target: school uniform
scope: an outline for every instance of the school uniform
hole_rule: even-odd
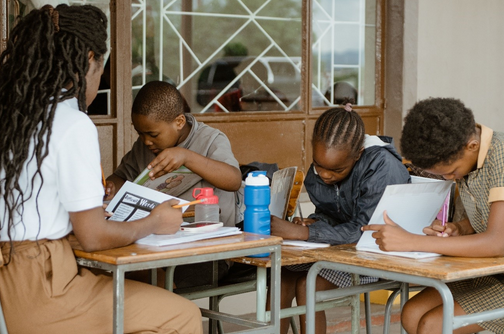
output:
[[[481,130],[481,136],[480,149],[477,162],[477,168],[462,179],[457,181],[462,202],[471,225],[477,234],[486,231],[489,216],[491,203],[498,201],[504,201],[504,133],[494,131],[483,125],[477,125]],[[504,302],[504,275],[500,274],[457,282],[447,284],[451,291],[455,300],[467,314],[500,308]],[[499,333],[504,333],[504,318],[496,320],[480,323],[480,326],[492,332]]]
[[[361,227],[367,225],[387,185],[409,183],[410,179],[409,173],[402,163],[402,159],[393,146],[391,137],[366,136],[363,151],[360,158],[355,164],[348,176],[338,184],[328,185],[317,175],[315,168],[311,165],[304,182],[305,188],[312,202],[315,206],[315,213],[308,217],[317,221],[309,226],[309,235],[308,242],[328,243],[334,245],[356,243],[362,234]],[[327,269],[322,269],[319,275],[340,287],[351,286],[351,274]],[[376,282],[377,278],[361,276],[361,284]]]
[[[231,145],[226,135],[220,131],[196,120],[193,115],[185,113],[186,120],[191,126],[190,132],[185,140],[176,146],[187,149],[214,160],[224,162],[239,169],[239,165],[231,149]],[[126,180],[132,181],[145,169],[155,156],[142,141],[139,137],[131,149],[123,158],[118,168],[114,171],[114,175]],[[234,227],[238,221],[237,198],[234,192],[225,191],[215,187],[202,178],[192,188],[181,194],[171,194],[189,201],[194,200],[192,193],[195,188],[209,187],[214,189],[214,194],[219,197],[220,218],[224,225]],[[177,288],[183,288],[211,284],[212,262],[178,266],[175,271],[174,282]],[[218,279],[224,277],[227,273],[231,263],[222,259],[218,264]]]
[[[231,149],[231,145],[226,135],[220,131],[196,120],[192,114],[185,114],[187,123],[191,125],[191,129],[186,139],[176,147],[187,149],[214,160],[224,162],[239,169],[239,164],[234,155]],[[156,157],[144,144],[139,137],[131,149],[123,158],[120,164],[114,172],[115,175],[125,180],[133,181],[148,165]],[[220,218],[224,225],[234,227],[237,222],[237,216],[235,192],[226,191],[216,188],[206,181],[202,179],[190,189],[182,194],[172,194],[178,197],[190,201],[195,200],[192,196],[193,188],[210,187],[214,189],[214,194],[219,197]]]
[[[55,115],[47,155],[40,168],[41,174],[31,178],[37,168],[35,157],[24,164],[19,182],[25,196],[24,211],[16,213],[10,235],[4,219],[0,235],[0,246],[5,265],[0,268],[0,296],[9,333],[110,333],[112,329],[113,302],[113,286],[112,277],[92,274],[88,269],[78,268],[72,249],[66,237],[72,230],[68,213],[87,210],[102,206],[104,192],[101,180],[100,158],[97,129],[88,116],[78,110],[77,98],[59,102]],[[125,281],[125,331],[129,333],[201,333],[201,316],[195,304],[181,297],[162,289],[133,281]],[[0,202],[0,212],[6,212],[6,204],[2,198]],[[5,178],[5,171],[0,171],[0,179]],[[33,152],[33,141],[28,151]]]

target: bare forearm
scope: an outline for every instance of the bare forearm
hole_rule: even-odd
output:
[[[106,178],[106,181],[110,181],[114,183],[115,187],[115,190],[118,191],[122,186],[125,182],[125,180],[119,177],[114,174],[113,174]]]
[[[241,185],[241,173],[239,169],[224,162],[214,160],[203,156],[193,152],[190,153],[186,161],[185,166],[195,173],[199,175],[208,182],[217,188],[228,191],[237,191]]]
[[[131,222],[127,222],[107,221],[102,217],[103,222],[99,222],[98,224],[93,224],[92,231],[84,231],[74,226],[74,232],[83,249],[87,251],[96,251],[119,247],[125,246],[134,243],[135,241],[152,233],[153,227],[147,218]]]
[[[132,243],[139,239],[151,234],[173,234],[178,230],[182,221],[182,213],[180,209],[176,209],[171,207],[179,202],[175,200],[170,200],[160,204],[145,218],[130,222],[121,222],[105,220],[103,210],[101,207],[79,212],[70,212],[70,219],[73,227],[74,233],[84,250],[89,251],[94,251],[107,249],[124,246]]]
[[[504,250],[499,239],[486,233],[482,233],[476,234],[458,236],[444,237],[415,235],[413,239],[409,240],[411,247],[410,251],[418,251],[433,252],[449,256],[472,257],[489,257],[504,256]]]

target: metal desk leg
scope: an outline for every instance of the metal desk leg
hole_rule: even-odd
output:
[[[443,302],[443,333],[447,334],[449,333],[453,333],[453,324],[454,306],[454,302],[452,294],[448,287],[444,283],[436,282],[437,284],[433,285],[441,295]]]
[[[212,287],[217,287],[218,285],[218,262],[216,261],[212,261]],[[218,312],[219,310],[219,301],[217,296],[213,296],[209,297],[209,308],[210,310]],[[219,321],[210,318],[209,321],[209,333],[212,334],[217,334],[218,332],[218,325]]]
[[[113,283],[114,287],[113,300],[114,307],[113,312],[113,334],[124,334],[124,270],[118,267],[113,270]]]
[[[408,301],[409,297],[409,284],[405,282],[404,281],[401,285],[401,293],[400,297],[401,301],[400,302],[401,308],[401,312],[406,302]],[[407,334],[401,323],[400,322],[401,334]]]
[[[170,290],[168,291],[173,292],[174,280],[174,272],[176,268],[176,266],[171,266],[166,268],[165,281],[165,289]]]
[[[351,306],[351,318],[352,334],[359,334],[360,332],[360,295],[354,295],[353,297],[352,295]],[[357,274],[352,274],[352,282],[353,286],[357,286],[360,285],[360,276]]]
[[[307,293],[306,308],[306,333],[311,334],[315,334],[315,306],[316,300],[315,302],[316,286],[316,278],[320,270],[323,268],[320,262],[316,262],[316,263],[312,265],[308,272],[306,284]]]
[[[370,295],[369,293],[368,293],[364,293],[364,298],[365,314],[366,330],[366,334],[372,334],[372,330],[371,329],[372,325],[371,316]]]
[[[257,320],[264,322],[266,321],[266,316],[267,282],[267,269],[262,267],[257,267],[257,275],[256,279],[257,283],[256,288],[256,312]]]
[[[280,333],[280,299],[281,271],[281,246],[277,244],[274,248],[274,252],[271,253],[271,282],[270,287],[271,313],[271,317],[270,324],[272,325],[273,329],[272,333]]]

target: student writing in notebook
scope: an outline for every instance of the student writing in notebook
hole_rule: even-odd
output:
[[[103,57],[107,50],[107,18],[101,10],[93,6],[46,5],[39,10],[35,9],[17,22],[11,33],[7,47],[0,57],[0,220],[0,248],[5,264],[0,269],[0,296],[9,333],[35,333],[42,334],[65,333],[105,333],[111,331],[113,322],[113,277],[95,274],[84,268],[79,268],[67,236],[73,232],[85,251],[96,251],[128,245],[149,234],[170,234],[177,231],[182,221],[181,210],[172,208],[176,201],[163,202],[148,216],[136,222],[114,222],[105,220],[102,206],[104,193],[100,167],[100,155],[97,129],[84,111],[96,96],[103,67]],[[124,330],[128,333],[202,333],[201,313],[195,304],[166,290],[126,279],[124,288]]]
[[[150,177],[155,178],[184,166],[201,177],[189,190],[181,194],[167,191],[168,194],[190,201],[194,199],[191,192],[195,188],[210,187],[214,189],[214,194],[219,197],[220,219],[226,226],[235,226],[237,218],[235,192],[240,188],[242,179],[239,165],[232,152],[230,143],[226,135],[220,131],[196,120],[190,113],[186,113],[184,99],[176,87],[166,82],[158,81],[150,81],[141,88],[134,100],[131,115],[133,125],[139,136],[132,148],[123,158],[120,165],[107,179],[108,199],[112,198],[126,180],[132,181],[147,167],[151,170]],[[211,278],[211,263],[191,265],[185,269],[177,267],[174,278],[177,287],[206,284]],[[219,263],[219,277],[227,273],[228,267],[224,260]],[[202,270],[209,275],[201,275]]]
[[[429,172],[457,182],[467,218],[460,221],[450,222],[444,225],[438,220],[424,229],[425,235],[412,235],[401,229],[384,214],[386,225],[376,225],[364,227],[365,230],[372,230],[377,243],[383,251],[420,251],[433,252],[451,256],[476,257],[504,257],[504,244],[501,239],[504,234],[504,133],[494,131],[484,125],[476,124],[472,112],[459,100],[448,98],[431,98],[416,103],[406,117],[402,132],[401,147],[403,154],[415,165]],[[504,301],[504,275],[491,276],[447,284],[452,292],[455,301],[454,310],[455,315],[461,315],[501,308]],[[442,299],[434,288],[426,288],[407,302],[402,312],[402,324],[409,333],[437,333],[441,331],[442,317]],[[473,324],[457,329],[453,333],[473,333],[485,330],[498,333],[504,332],[504,319]]]
[[[271,222],[271,233],[285,239],[334,244],[356,243],[362,234],[361,227],[367,224],[385,189],[388,184],[408,183],[411,179],[407,170],[403,165],[401,158],[390,143],[391,138],[365,135],[364,122],[352,108],[350,101],[346,100],[344,108],[335,108],[327,110],[317,119],[312,138],[313,162],[308,171],[304,184],[312,202],[316,208],[315,213],[301,221],[297,216],[292,223],[273,216]],[[304,305],[306,298],[305,284],[307,271],[311,265],[287,266],[282,275],[281,298],[282,308],[290,307],[295,297],[298,305]],[[317,279],[317,290],[324,290],[351,285],[351,274],[330,270],[322,270]],[[325,333],[326,326],[325,312],[316,312],[316,333]],[[281,319],[281,333],[288,333],[288,319]],[[360,282],[365,283],[375,282],[378,278],[362,277]],[[301,325],[306,317],[301,316]]]

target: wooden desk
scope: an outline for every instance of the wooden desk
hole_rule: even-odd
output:
[[[258,320],[265,321],[269,320],[272,316],[269,311],[265,311],[266,299],[266,278],[267,268],[271,267],[271,258],[262,258],[240,257],[231,259],[231,261],[252,265],[257,267],[257,308],[256,312]],[[356,334],[360,332],[360,304],[359,293],[348,294],[342,295],[341,298],[318,302],[315,305],[316,311],[320,311],[338,306],[349,306],[351,310],[352,333]],[[281,255],[281,265],[284,266],[300,264],[314,263],[319,260],[318,253],[328,248],[320,248],[312,249],[289,246],[282,246]],[[280,310],[280,318],[282,319],[306,313],[307,309],[305,305],[301,305]],[[397,282],[382,281],[371,284],[367,284],[362,292],[367,292],[384,289],[393,288],[397,286]],[[359,275],[353,275],[353,280],[355,285],[359,285]]]
[[[266,282],[267,276],[267,268],[271,268],[272,261],[270,257],[257,258],[249,257],[240,257],[238,258],[232,258],[231,261],[244,264],[255,266],[257,267],[256,310],[257,320],[262,321],[268,321],[271,316],[269,311],[266,311],[266,296],[267,286]],[[316,262],[316,259],[311,257],[305,256],[305,249],[298,247],[282,246],[281,251],[281,266],[310,263]],[[288,317],[298,313],[288,313],[284,310],[280,310],[280,318]]]
[[[454,305],[452,294],[445,283],[500,273],[504,273],[504,258],[473,258],[451,257],[444,256],[417,260],[354,250],[356,245],[341,245],[322,249],[317,249],[316,254],[317,259],[321,261],[314,264],[308,273],[307,284],[307,333],[314,333],[315,326],[314,319],[316,301],[339,296],[346,294],[363,292],[367,285],[359,287],[355,286],[350,288],[319,292],[315,292],[315,279],[319,271],[324,268],[339,270],[355,274],[372,276],[397,281],[433,287],[438,290],[443,300],[443,334],[452,333],[453,329],[462,327],[468,324],[491,320],[504,317],[504,308],[496,310],[462,316],[453,317]],[[307,251],[306,255],[310,255],[311,251]]]
[[[280,246],[282,239],[278,237],[244,233],[240,235],[198,241],[170,246],[158,247],[134,244],[124,247],[90,253],[83,251],[76,239],[72,238],[71,243],[79,265],[111,271],[113,275],[114,286],[114,334],[123,333],[124,291],[124,272],[149,269],[185,264],[198,263],[269,252],[271,256],[271,284],[270,295],[272,302],[272,315],[270,323],[237,319],[229,315],[225,315],[205,310],[201,310],[204,316],[225,321],[231,319],[236,323],[246,326],[256,328],[258,333],[279,333],[280,288]],[[246,333],[252,333],[257,331],[250,330]]]

